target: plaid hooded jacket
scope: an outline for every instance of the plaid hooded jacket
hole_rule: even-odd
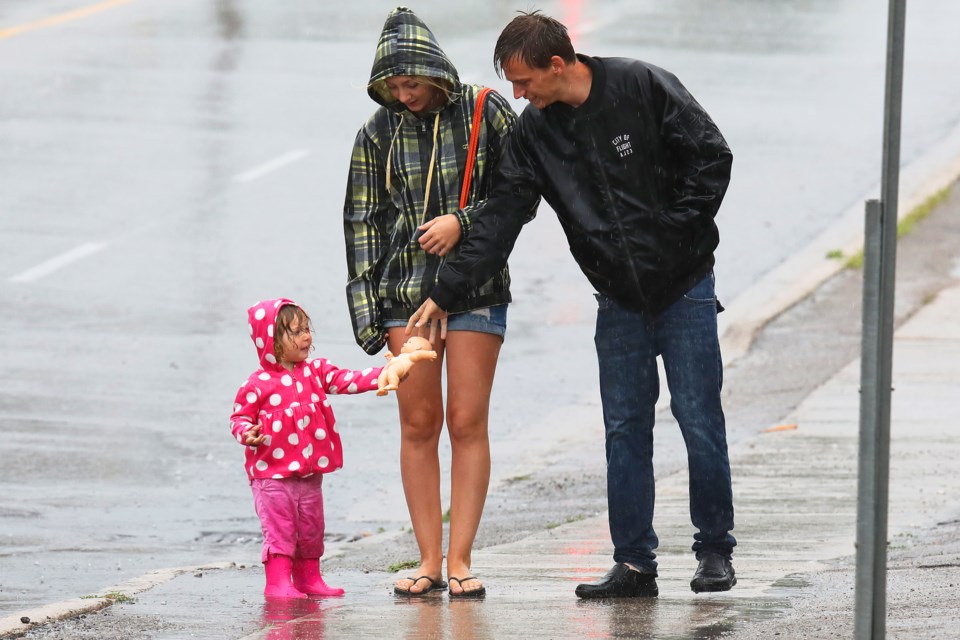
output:
[[[369,354],[376,354],[386,341],[383,319],[408,319],[433,290],[441,264],[459,254],[457,247],[444,258],[423,252],[415,235],[420,224],[443,214],[456,215],[461,227],[461,241],[470,235],[474,206],[459,210],[459,199],[478,86],[460,83],[456,69],[439,46],[433,34],[411,10],[402,7],[390,12],[380,37],[368,87],[369,96],[381,106],[358,132],[352,152],[344,209],[344,227],[348,273],[347,297],[357,343]],[[487,197],[493,167],[499,159],[505,136],[511,131],[517,118],[504,98],[492,91],[486,99],[469,202],[473,204]],[[448,101],[437,111],[417,117],[391,96],[384,80],[398,75],[431,77],[452,86]],[[510,302],[509,275],[506,267],[447,311],[453,313]],[[435,165],[427,200],[427,175],[434,153]]]

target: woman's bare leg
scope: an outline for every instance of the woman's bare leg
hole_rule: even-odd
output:
[[[447,561],[447,576],[462,578],[470,575],[471,553],[487,495],[490,473],[490,452],[488,434],[489,400],[502,339],[494,334],[466,331],[452,331],[447,334],[446,346],[448,398],[446,416],[452,451],[450,533]],[[480,582],[472,580],[459,584],[453,581],[450,586],[454,593],[477,590],[482,586]]]
[[[442,576],[442,517],[440,495],[440,472],[438,452],[439,438],[443,422],[443,401],[441,383],[443,348],[441,344],[433,346],[439,356],[434,362],[421,362],[411,369],[410,375],[400,384],[397,393],[401,427],[400,467],[405,496],[414,532],[421,556],[421,564],[413,576],[427,576],[436,579]],[[388,342],[391,353],[398,354],[407,338],[403,328],[389,328]],[[428,587],[427,581],[420,581],[415,584],[408,577],[396,581],[396,587],[416,593]]]

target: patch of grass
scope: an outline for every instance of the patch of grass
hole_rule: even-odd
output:
[[[946,199],[950,191],[950,187],[945,187],[932,195],[914,209],[898,223],[897,230],[897,237],[900,238],[912,232],[916,225],[925,218],[941,203]]]
[[[396,573],[402,570],[409,569],[417,568],[420,563],[416,560],[408,560],[395,563],[390,565],[386,570],[390,573]]]
[[[387,530],[382,526],[378,528],[377,533],[380,534],[384,533]]]
[[[839,260],[843,259],[844,255],[842,250],[837,249],[833,249],[827,253],[825,257],[832,260]]]
[[[81,599],[99,599],[104,598],[109,599],[117,603],[134,603],[135,599],[120,592],[115,591],[100,595],[93,594],[89,595],[81,596]]]
[[[527,474],[516,476],[509,478],[504,481],[507,484],[512,484],[520,482],[528,481],[532,479],[532,474]]]
[[[562,525],[585,520],[588,516],[581,514],[579,515],[571,516],[567,518],[564,523],[549,523],[546,525],[546,529],[550,530],[558,527]]]
[[[450,521],[450,508],[443,513],[442,518],[442,522],[445,523],[449,523]]]
[[[864,259],[864,253],[862,249],[854,255],[849,258],[845,264],[845,268],[852,269],[859,269],[863,267]]]
[[[946,199],[950,191],[950,187],[945,187],[929,197],[922,203],[912,210],[897,223],[897,239],[901,238],[912,232],[918,223],[924,219],[940,204]],[[864,257],[862,249],[855,255],[850,257],[845,264],[845,268],[855,269],[859,269],[863,267]]]

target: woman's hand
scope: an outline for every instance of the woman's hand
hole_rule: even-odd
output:
[[[444,256],[459,243],[461,236],[460,224],[456,216],[452,214],[444,214],[426,222],[417,229],[422,232],[418,240],[422,249],[429,254]]]
[[[408,336],[414,334],[426,338],[434,345],[438,344],[437,339],[446,340],[448,313],[440,308],[432,299],[428,298],[409,319],[404,333]],[[429,335],[424,334],[429,327]]]

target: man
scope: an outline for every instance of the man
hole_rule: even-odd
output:
[[[598,583],[578,585],[575,593],[582,598],[657,596],[657,537],[654,528],[653,430],[659,386],[656,357],[661,355],[671,396],[671,408],[680,426],[688,453],[691,520],[697,530],[692,548],[700,562],[690,586],[695,592],[728,590],[737,582],[730,558],[735,545],[731,481],[720,395],[722,380],[713,267],[719,236],[714,220],[729,182],[732,155],[716,125],[672,73],[637,60],[576,55],[564,25],[535,11],[519,15],[502,32],[494,52],[495,68],[512,83],[515,97],[529,100],[498,167],[491,194],[470,217],[471,227],[463,229],[459,253],[448,260],[428,301],[411,317],[408,329],[441,317],[469,288],[502,268],[535,199],[542,195],[556,212],[577,262],[598,293],[596,337],[606,442],[609,519],[616,565]]]

